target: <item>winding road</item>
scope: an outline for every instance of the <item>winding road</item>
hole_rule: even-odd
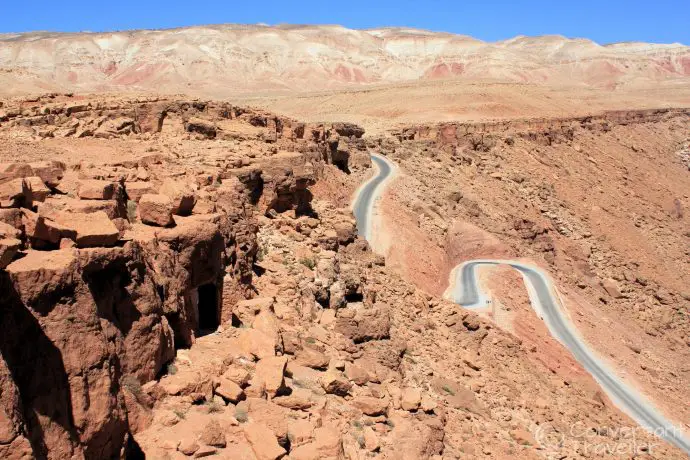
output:
[[[476,308],[484,306],[489,302],[490,296],[482,291],[477,279],[476,268],[482,266],[508,265],[520,272],[525,282],[533,309],[545,322],[551,334],[565,346],[575,358],[593,377],[616,405],[643,427],[680,448],[690,455],[690,441],[683,433],[681,429],[668,420],[641,394],[618,377],[590,350],[564,312],[556,290],[548,276],[539,267],[514,260],[497,260],[487,259],[467,261],[455,267],[451,275],[451,286],[445,295],[451,300],[467,308]],[[376,201],[383,191],[395,166],[391,161],[378,154],[371,154],[372,161],[379,172],[361,186],[353,205],[353,210],[357,223],[359,234],[371,242],[372,237],[374,206]]]
[[[383,191],[384,187],[390,178],[392,173],[395,169],[395,165],[389,160],[382,156],[375,154],[371,154],[372,163],[377,170],[376,174],[362,185],[356,194],[356,198],[352,207],[357,225],[358,234],[370,242],[372,238],[374,206]]]

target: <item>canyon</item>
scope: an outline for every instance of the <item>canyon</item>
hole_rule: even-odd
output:
[[[467,37],[408,29],[350,30],[334,26],[226,26],[172,30],[71,34],[35,33],[0,36],[0,343],[0,457],[11,459],[181,459],[185,458],[294,459],[620,458],[687,458],[687,452],[642,428],[615,404],[534,311],[520,275],[504,265],[476,268],[477,281],[490,302],[479,308],[461,308],[448,293],[454,266],[473,259],[512,259],[539,267],[555,283],[562,308],[592,352],[652,403],[682,433],[689,429],[690,322],[688,202],[690,187],[690,49],[682,45],[621,44],[601,46],[587,40],[540,36],[487,44]],[[381,165],[371,159],[372,152],[395,164],[394,174],[364,214],[352,206]]]

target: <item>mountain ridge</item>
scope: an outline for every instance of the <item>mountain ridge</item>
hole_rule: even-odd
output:
[[[0,83],[4,92],[24,93],[44,90],[97,91],[122,90],[184,92],[192,85],[218,95],[274,90],[297,92],[358,87],[374,84],[424,80],[460,79],[470,81],[484,80],[555,85],[582,85],[610,89],[620,86],[679,80],[685,82],[690,76],[690,47],[679,44],[650,44],[637,42],[602,45],[588,39],[548,35],[537,37],[520,36],[496,42],[485,42],[468,36],[410,28],[381,28],[358,30],[337,26],[290,25],[270,26],[224,24],[170,29],[76,33],[36,32],[0,35]]]

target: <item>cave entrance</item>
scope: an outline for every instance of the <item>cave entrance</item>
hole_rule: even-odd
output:
[[[216,331],[219,326],[219,304],[218,289],[216,285],[211,283],[209,284],[203,285],[198,288],[198,311],[199,337]]]
[[[334,158],[333,163],[338,169],[347,174],[351,174],[351,171],[349,170],[348,161],[347,159],[343,160],[335,160]]]
[[[351,293],[346,295],[345,298],[346,302],[350,303],[359,302],[363,302],[363,294],[355,292],[356,293]]]

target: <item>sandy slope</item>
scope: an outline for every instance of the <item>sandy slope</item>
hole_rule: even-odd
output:
[[[682,80],[625,86],[614,90],[572,84],[568,85],[549,84],[480,82],[461,79],[434,81],[421,81],[374,86],[365,88],[314,92],[305,94],[297,93],[269,96],[265,95],[237,96],[232,98],[247,104],[266,107],[284,114],[307,121],[350,121],[363,125],[369,134],[381,133],[392,127],[408,125],[412,123],[434,123],[452,121],[469,121],[522,118],[545,118],[583,116],[610,110],[622,110],[690,106],[690,77]]]

